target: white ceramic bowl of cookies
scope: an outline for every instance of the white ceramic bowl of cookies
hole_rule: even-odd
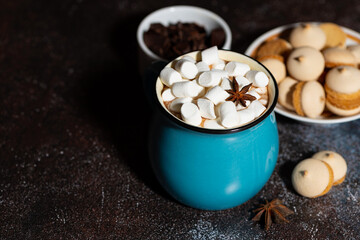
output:
[[[307,123],[328,124],[340,123],[352,121],[360,118],[360,114],[349,116],[340,116],[332,114],[331,116],[322,115],[316,118],[311,118],[298,115],[295,111],[289,110],[278,103],[275,108],[275,112],[279,114],[295,120]],[[255,57],[256,51],[262,43],[263,43],[267,40],[276,38],[281,34],[287,31],[289,31],[293,28],[303,23],[292,23],[294,24],[283,25],[268,31],[260,36],[252,42],[245,52],[246,55],[250,56]],[[360,33],[345,27],[339,26],[345,33],[347,38],[345,44],[347,46],[349,45],[360,44]],[[306,22],[312,24],[319,24],[319,22]]]

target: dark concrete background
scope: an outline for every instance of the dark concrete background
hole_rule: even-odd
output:
[[[137,25],[149,12],[165,6],[181,4],[192,4],[212,10],[227,21],[233,33],[233,51],[243,52],[254,39],[264,32],[278,26],[299,21],[331,21],[360,32],[360,3],[356,1],[219,1],[134,1],[126,0],[92,1],[88,0],[36,1],[15,0],[0,2],[0,239],[359,239],[360,233],[359,215],[360,120],[328,126],[303,124],[277,115],[280,138],[280,152],[277,166],[268,183],[256,196],[241,206],[223,211],[201,211],[184,206],[171,199],[159,186],[150,169],[146,152],[146,140],[149,117],[142,114],[149,113],[142,90],[141,79],[137,66],[137,46],[135,36]],[[348,162],[348,174],[344,183],[331,189],[327,195],[316,199],[308,199],[295,194],[290,181],[291,172],[296,163],[318,151],[325,149],[333,150],[343,155]],[[250,220],[253,215],[251,211],[258,203],[280,197],[296,214],[288,217],[290,224],[274,224],[267,233],[261,225]],[[138,117],[135,121],[122,118],[126,111]],[[134,91],[130,105],[126,91],[130,88]]]

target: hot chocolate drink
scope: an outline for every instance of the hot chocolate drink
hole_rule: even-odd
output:
[[[253,69],[246,63],[222,59],[219,56],[217,47],[215,46],[199,52],[199,57],[196,59],[187,55],[179,58],[166,67],[162,70],[159,77],[163,86],[161,93],[161,100],[168,111],[176,117],[188,124],[200,127],[212,129],[226,129],[239,127],[247,124],[260,117],[265,111],[268,105],[268,88],[269,78],[264,72]]]

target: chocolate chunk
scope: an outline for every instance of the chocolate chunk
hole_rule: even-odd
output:
[[[202,50],[215,45],[221,48],[225,41],[225,32],[220,28],[214,29],[208,36],[204,27],[196,23],[186,23],[178,22],[169,26],[165,26],[160,23],[155,23],[151,24],[149,30],[144,33],[144,41],[148,48],[156,54],[164,59],[171,60],[190,51]]]
[[[223,29],[221,28],[217,28],[213,30],[210,35],[210,45],[212,46],[216,45],[217,46],[223,46],[223,45],[225,41],[225,33]]]

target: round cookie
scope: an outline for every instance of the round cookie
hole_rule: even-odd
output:
[[[339,116],[350,116],[355,115],[359,113],[360,113],[360,106],[356,108],[347,110],[337,107],[329,102],[330,101],[326,101],[326,107],[330,112]]]
[[[273,75],[274,76],[277,83],[280,83],[286,76],[286,68],[285,64],[281,61],[277,59],[273,58],[267,58],[265,59],[260,61]]]
[[[280,38],[278,39],[270,40],[265,42],[259,47],[257,51],[256,56],[257,59],[270,56],[279,56],[286,57],[291,50],[292,48],[291,44],[285,40]]]
[[[343,47],[345,46],[346,38],[346,34],[341,28],[341,27],[336,24],[332,23],[323,23],[318,26],[322,29],[326,36],[326,42],[324,48],[335,47]]]
[[[293,105],[297,114],[308,117],[312,118],[316,118],[321,115],[325,108],[325,92],[323,86],[319,82],[315,81],[311,81],[307,82],[301,82],[296,84],[295,89],[293,93]]]
[[[318,159],[323,161],[330,165],[333,171],[334,177],[334,181],[333,185],[337,185],[343,182],[345,178],[347,170],[347,165],[345,159],[339,154],[333,151],[320,151],[312,156],[312,158]]]
[[[342,116],[348,116],[356,114],[360,112],[360,70],[354,67],[348,66],[340,66],[330,70],[326,76],[325,82],[326,100],[326,105],[329,110],[335,114]]]
[[[292,173],[292,184],[297,193],[303,196],[311,198],[315,198],[324,195],[332,188],[334,176],[331,167],[327,163],[317,159],[311,158],[303,160],[296,165]]]
[[[310,81],[315,80],[321,75],[324,70],[325,66],[325,61],[323,56],[321,52],[315,48],[309,47],[301,47],[293,50],[290,54],[287,60],[286,66],[289,73],[292,77],[301,81]]]
[[[295,88],[295,86],[298,82],[298,81],[290,77],[286,77],[279,85],[279,95],[278,100],[280,104],[284,107],[289,110],[295,111],[295,109],[293,105],[293,92]]]
[[[346,48],[354,55],[357,65],[358,64],[360,64],[360,44],[356,45],[351,45]]]
[[[319,50],[323,48],[325,46],[326,40],[326,36],[324,32],[319,26],[312,24],[304,23],[306,24],[301,24],[293,29],[290,34],[289,39],[290,43],[293,47],[297,48],[298,47],[309,46]]]
[[[328,48],[324,50],[323,49],[323,53],[325,61],[325,66],[328,68],[333,68],[333,67],[345,65],[350,66],[355,66],[356,64],[356,59],[355,57],[349,50],[336,47],[332,47],[334,48]]]

